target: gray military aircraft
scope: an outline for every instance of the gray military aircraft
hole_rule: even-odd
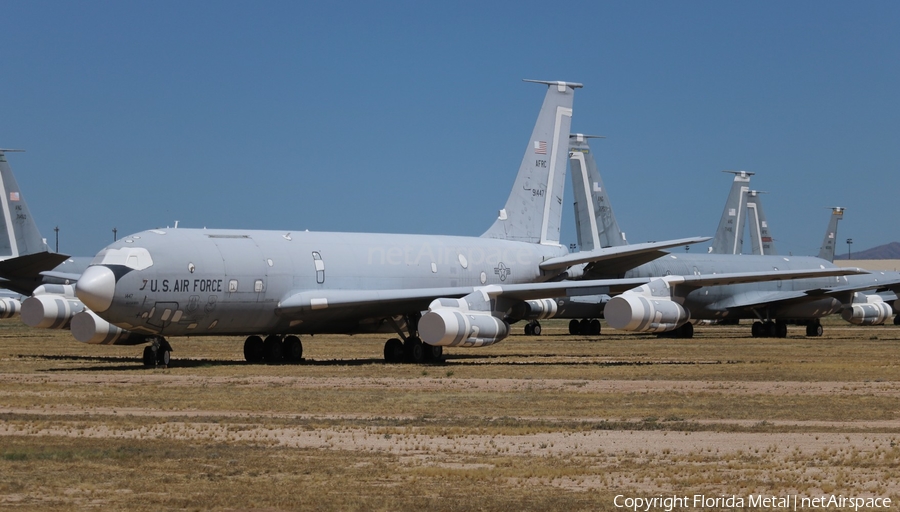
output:
[[[555,283],[572,265],[604,258],[613,261],[665,247],[706,240],[695,238],[613,254],[600,250],[574,256],[558,243],[573,94],[581,84],[537,81],[549,87],[508,201],[491,227],[480,237],[248,230],[156,229],[125,237],[100,252],[78,282],[76,296],[91,309],[72,318],[72,330],[76,337],[117,336],[117,329],[125,329],[135,334],[112,343],[153,342],[145,351],[145,363],[165,361],[171,348],[162,335],[247,335],[243,351],[247,361],[299,361],[303,350],[297,334],[377,332],[396,332],[399,338],[390,338],[383,349],[386,361],[423,361],[440,357],[443,346],[484,346],[502,340],[522,300],[561,292],[575,294],[576,287],[594,293],[625,282]]]
[[[525,300],[574,294],[613,294],[647,282],[647,278],[582,281],[560,281],[571,267],[598,260],[611,265],[663,249],[708,240],[701,237],[571,253],[558,243],[573,93],[581,85],[563,82],[539,82],[549,87],[508,201],[491,227],[481,237],[282,231],[194,229],[155,229],[128,236],[102,250],[77,282],[76,295],[90,309],[72,318],[73,335],[84,328],[90,335],[104,333],[106,328],[125,329],[151,343],[144,351],[144,362],[152,365],[171,349],[163,336],[247,335],[243,350],[247,361],[298,361],[304,352],[298,334],[380,332],[394,332],[400,337],[387,340],[383,354],[389,363],[404,359],[416,362],[439,358],[444,346],[478,347],[493,344],[508,336],[510,323],[524,318]],[[690,276],[694,285],[857,273],[853,268]]]

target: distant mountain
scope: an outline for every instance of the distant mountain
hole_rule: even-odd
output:
[[[897,259],[900,259],[900,242],[893,242],[863,251],[851,251],[850,259],[857,260]],[[836,254],[834,258],[844,260],[848,259],[845,251],[843,254]]]

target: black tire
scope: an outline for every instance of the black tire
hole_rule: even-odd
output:
[[[264,352],[265,350],[262,338],[258,336],[250,336],[245,340],[244,347],[244,356],[246,361],[252,363],[258,363],[263,361]]]
[[[171,352],[162,348],[157,350],[157,365],[164,368],[167,367],[170,363]]]
[[[264,360],[268,363],[278,363],[284,361],[284,347],[281,338],[275,335],[269,335],[264,342]]]
[[[527,323],[524,327],[524,334],[528,336],[534,335],[533,330],[533,326],[531,323]]]
[[[596,336],[601,334],[601,324],[599,320],[598,319],[594,319],[590,321],[590,334]]]
[[[578,335],[580,330],[580,323],[577,319],[572,319],[569,323],[569,334],[572,335]]]
[[[893,320],[894,325],[900,325],[900,314],[899,314],[895,316],[894,321]]]
[[[442,346],[434,346],[423,343],[424,357],[424,361],[429,362],[438,362],[442,360]]]
[[[296,336],[291,335],[284,338],[283,344],[284,358],[290,362],[300,362],[303,358],[303,349],[301,340]]]
[[[402,362],[404,355],[404,347],[402,341],[396,338],[393,338],[386,341],[384,348],[384,358],[386,363],[398,363]]]
[[[540,336],[542,331],[542,327],[539,323],[535,322],[532,326],[532,332],[531,334],[535,336]]]
[[[764,323],[764,333],[765,337],[777,337],[777,332],[776,323],[772,321],[768,321]]]
[[[415,337],[407,338],[403,346],[406,360],[408,362],[416,364],[422,364],[425,360],[425,349],[421,340]]]
[[[587,319],[582,319],[579,323],[579,334],[582,335],[587,335],[590,331],[590,321]]]
[[[754,321],[751,327],[751,331],[752,337],[762,337],[764,334],[764,324],[759,321]]]
[[[687,323],[683,325],[678,329],[679,336],[678,337],[686,339],[692,339],[694,331],[694,327],[692,323]]]
[[[156,355],[155,351],[152,346],[146,346],[143,351],[142,360],[145,367],[149,367],[151,368],[156,366]]]
[[[781,338],[786,338],[788,330],[786,322],[776,321],[775,324],[775,333],[776,337]]]

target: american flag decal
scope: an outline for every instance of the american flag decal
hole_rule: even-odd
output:
[[[546,155],[547,153],[547,145],[546,141],[534,141],[534,148],[535,154],[539,154]]]
[[[20,200],[20,196],[19,192],[10,192],[10,200],[13,201],[18,201]]]

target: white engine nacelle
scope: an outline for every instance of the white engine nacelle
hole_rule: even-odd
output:
[[[11,318],[19,314],[21,310],[21,303],[19,300],[12,298],[0,298],[0,318],[6,319],[7,318]]]
[[[885,320],[891,317],[893,313],[891,306],[883,301],[879,296],[868,296],[865,303],[860,303],[854,304],[842,310],[841,315],[844,320],[856,325],[878,325],[883,324]]]
[[[135,334],[108,323],[90,310],[84,310],[73,317],[71,321],[71,331],[76,340],[84,343],[93,344],[115,345],[118,344],[135,344],[145,342],[145,338],[135,339]]]
[[[680,304],[670,299],[649,297],[636,293],[627,293],[611,298],[604,308],[604,315],[609,325],[615,329],[639,332],[665,332],[673,330],[690,321],[690,313]]]
[[[503,320],[499,319],[488,313],[468,311],[455,308],[442,308],[425,313],[419,321],[418,328],[422,341],[432,346],[452,346],[475,347],[487,346],[498,342],[505,338],[509,335],[509,324]]]
[[[22,303],[21,316],[23,323],[31,327],[54,329],[63,329],[68,327],[73,316],[85,309],[84,305],[76,299],[70,299],[61,295],[48,294],[29,297]]]
[[[558,305],[555,299],[541,299],[539,300],[530,300],[524,301],[527,307],[526,312],[525,319],[544,319],[553,318],[558,313]]]

